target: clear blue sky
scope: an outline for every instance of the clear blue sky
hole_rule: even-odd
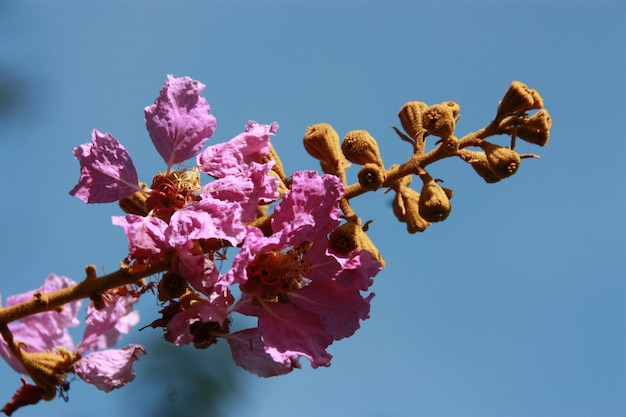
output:
[[[397,111],[406,101],[421,100],[431,104],[451,99],[462,105],[457,136],[480,128],[494,117],[497,103],[512,80],[520,80],[541,93],[553,119],[552,136],[546,149],[520,143],[517,150],[541,154],[541,160],[525,160],[516,176],[497,184],[486,184],[458,159],[435,165],[431,173],[455,191],[451,217],[418,235],[409,235],[391,216],[389,197],[379,193],[356,203],[361,217],[373,220],[369,234],[387,259],[387,267],[375,280],[371,317],[353,337],[332,345],[333,366],[312,371],[306,362],[302,370],[269,381],[235,370],[240,385],[219,416],[462,417],[614,417],[626,415],[625,122],[625,1],[489,1],[479,2],[363,1],[175,1],[0,1],[0,75],[21,94],[23,104],[0,120],[0,195],[0,293],[5,296],[37,287],[50,271],[80,280],[86,263],[111,272],[126,252],[123,230],[110,224],[110,216],[120,214],[115,205],[88,206],[68,195],[80,172],[70,149],[89,140],[92,127],[114,134],[132,154],[141,178],[146,182],[163,164],[149,141],[143,122],[143,107],[153,102],[168,73],[191,76],[207,84],[205,94],[219,123],[212,141],[226,140],[238,133],[249,119],[281,125],[274,143],[288,171],[318,168],[301,146],[302,133],[311,123],[330,122],[341,136],[353,129],[367,129],[379,141],[386,164],[404,161],[410,149],[388,127],[398,123]],[[167,395],[173,375],[151,385],[138,379],[125,389],[106,395],[79,381],[72,385],[69,404],[59,400],[18,411],[17,416],[145,416],[144,402]],[[9,398],[19,381],[4,363],[0,367],[0,403]],[[142,303],[142,325],[157,317],[154,302]],[[168,357],[148,354],[137,366],[139,372],[151,361],[169,361]],[[180,402],[180,416],[190,411]]]

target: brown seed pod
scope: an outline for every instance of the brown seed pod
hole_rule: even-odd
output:
[[[340,255],[347,255],[354,251],[360,251],[364,250],[368,252],[384,267],[385,263],[384,259],[376,247],[363,230],[358,224],[352,222],[348,222],[341,225],[331,232],[329,236],[329,246],[330,250]]]
[[[515,131],[516,136],[528,142],[541,146],[545,146],[549,139],[552,122],[550,115],[546,109],[542,109],[527,119],[522,121],[517,127]]]
[[[427,132],[435,136],[445,139],[453,135],[455,128],[455,119],[452,108],[446,105],[436,104],[424,111],[422,118],[422,125]]]
[[[421,217],[430,222],[437,222],[445,220],[448,216],[451,210],[451,204],[446,192],[434,179],[427,174],[422,174],[420,176],[424,182],[420,195],[418,203],[419,213]]]
[[[507,116],[533,109],[539,109],[543,107],[543,100],[536,90],[532,90],[522,82],[518,81],[513,81],[505,93],[505,94],[499,104],[496,119],[498,121]]]
[[[483,152],[473,151],[464,149],[459,152],[459,156],[466,162],[469,163],[479,176],[480,176],[488,183],[495,183],[501,180],[491,169],[485,153]]]
[[[520,155],[515,151],[509,148],[493,144],[487,141],[482,141],[480,146],[484,151],[491,171],[500,179],[508,177],[514,174],[519,168],[521,161]]]
[[[422,114],[428,107],[425,102],[412,101],[403,105],[398,114],[402,127],[414,141],[424,131],[422,123]]]
[[[339,137],[335,130],[328,123],[321,123],[309,126],[305,132],[303,139],[303,143],[305,148],[309,154],[319,160],[323,171],[328,174],[337,174],[345,169],[349,165],[342,153],[340,149]]]
[[[381,168],[381,167],[374,163],[366,163],[359,172],[358,175],[359,184],[367,191],[374,191],[382,187],[385,180],[386,176],[385,170]]]
[[[418,205],[420,194],[414,190],[408,187],[401,187],[395,196],[392,205],[393,211],[396,217],[402,222],[406,223],[408,232],[412,234],[418,232],[422,232],[431,224],[420,216]]]
[[[370,163],[382,167],[383,165],[378,145],[376,141],[367,130],[352,130],[346,135],[341,145],[341,149],[347,160],[356,164],[363,165]]]

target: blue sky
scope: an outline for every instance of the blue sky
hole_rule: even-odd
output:
[[[70,149],[90,140],[91,128],[112,133],[128,148],[144,182],[163,167],[143,125],[143,107],[152,103],[168,74],[188,75],[207,84],[205,94],[219,123],[212,141],[226,140],[239,133],[249,119],[281,125],[274,143],[288,171],[319,168],[301,146],[302,135],[308,124],[330,122],[341,136],[353,129],[367,129],[378,140],[386,165],[404,161],[411,149],[390,130],[403,103],[417,99],[432,104],[452,99],[462,106],[457,136],[482,128],[493,118],[498,101],[512,80],[520,80],[541,93],[554,122],[550,141],[545,149],[519,142],[517,150],[541,155],[540,160],[524,160],[518,174],[498,184],[487,184],[458,159],[434,165],[431,173],[455,191],[450,218],[419,235],[409,235],[390,213],[390,196],[378,193],[355,202],[358,215],[372,222],[369,234],[387,260],[387,267],[375,280],[371,317],[354,336],[331,346],[332,367],[313,370],[305,363],[302,370],[274,379],[261,379],[235,368],[237,391],[225,399],[219,416],[466,417],[528,416],[609,417],[626,415],[625,154],[625,3],[621,1],[480,1],[476,2],[364,1],[195,1],[56,1],[41,1],[0,2],[0,73],[20,95],[22,103],[0,120],[0,162],[5,176],[1,182],[0,293],[4,296],[38,287],[50,271],[80,280],[86,263],[111,272],[126,253],[125,235],[109,218],[120,213],[115,205],[88,206],[68,195],[80,173]],[[146,415],[146,404],[167,395],[178,375],[161,376],[162,381],[137,380],[122,390],[106,395],[78,381],[72,385],[69,404],[59,400],[18,411],[17,416]],[[0,364],[0,403],[8,399],[19,382],[17,375]],[[154,320],[157,308],[151,300],[141,305],[142,325]],[[153,361],[170,361],[169,356],[148,354],[137,366],[139,373]],[[144,332],[124,339],[131,343],[146,337]],[[185,416],[185,402],[172,398]]]

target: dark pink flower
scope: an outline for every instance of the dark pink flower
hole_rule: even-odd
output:
[[[145,217],[128,213],[126,216],[116,216],[112,217],[112,223],[122,227],[127,235],[130,258],[142,262],[160,260],[171,248],[167,241],[165,234],[168,224],[159,218],[151,216]]]
[[[81,173],[78,184],[70,191],[70,195],[75,196],[87,203],[106,203],[116,201],[129,195],[140,189],[136,170],[128,153],[118,140],[109,133],[102,133],[94,129],[92,133],[92,143],[84,144],[73,149],[74,155],[80,163]]]
[[[210,114],[210,107],[205,98],[200,96],[206,85],[187,77],[175,78],[168,74],[168,79],[155,102],[144,109],[145,115],[146,127],[155,147],[165,162],[168,168],[195,156],[200,152],[204,144],[214,133],[216,125],[216,118]]]
[[[300,368],[298,354],[286,355],[280,358],[276,358],[267,353],[258,328],[242,330],[228,335],[227,339],[231,349],[233,358],[236,364],[250,372],[262,377],[268,377],[282,375],[290,372],[295,368]]]

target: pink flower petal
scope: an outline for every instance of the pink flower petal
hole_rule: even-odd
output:
[[[216,120],[214,116],[210,114],[210,107],[206,99],[200,96],[206,85],[187,77],[178,78],[168,75],[168,79],[155,102],[144,109],[147,129],[155,147],[169,168],[173,165],[184,161],[197,155],[201,150],[206,141],[211,137],[215,130]]]
[[[92,384],[102,391],[109,392],[116,388],[120,388],[135,378],[135,373],[132,367],[141,355],[145,354],[145,349],[139,345],[129,345],[121,349],[113,349],[94,352],[82,358],[74,364],[74,372],[82,379],[86,382]]]
[[[333,338],[321,323],[318,315],[312,312],[301,309],[291,304],[281,303],[269,303],[264,306],[263,312],[258,321],[262,339],[267,351],[275,361],[283,362],[285,354],[296,354],[305,356],[309,359],[313,368],[321,366],[329,366],[332,357],[325,349],[332,343]]]
[[[257,328],[247,329],[229,335],[227,339],[231,349],[233,358],[236,364],[250,372],[262,377],[268,377],[281,375],[289,373],[295,368],[300,368],[297,355],[292,355],[277,363],[270,355],[265,352],[265,348]]]
[[[170,248],[165,237],[165,231],[168,226],[166,222],[156,217],[147,217],[131,214],[124,216],[112,216],[112,224],[123,227],[127,236],[129,247],[129,254],[131,258],[141,262],[146,261],[159,261]]]
[[[78,184],[70,191],[70,195],[75,196],[87,203],[106,203],[119,200],[139,190],[137,173],[129,154],[116,138],[108,133],[102,133],[94,129],[92,133],[92,143],[84,144],[73,149],[74,155],[80,163],[81,173]]]
[[[244,132],[238,135],[227,142],[214,145],[209,147],[197,156],[197,164],[201,171],[206,173],[216,178],[222,178],[228,175],[235,175],[246,171],[253,162],[258,163],[262,163],[270,151],[269,140],[269,135],[275,135],[279,125],[275,122],[270,125],[262,125],[250,120],[245,128]]]
[[[289,293],[289,299],[295,305],[303,309],[313,312],[319,316],[322,323],[335,340],[351,336],[360,326],[360,320],[369,319],[370,301],[374,296],[373,292],[366,298],[362,297],[358,289],[347,288],[329,279],[315,279],[307,286]]]

